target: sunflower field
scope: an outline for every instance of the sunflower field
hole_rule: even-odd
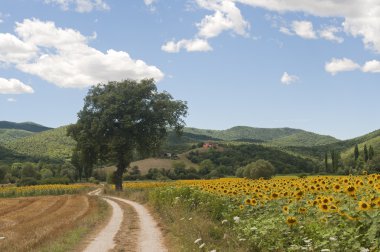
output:
[[[380,251],[380,175],[376,174],[358,176],[313,176],[304,178],[290,177],[276,177],[269,180],[253,180],[237,178],[229,178],[210,180],[200,180],[153,183],[148,182],[132,183],[126,183],[125,187],[131,189],[135,188],[148,189],[150,201],[155,208],[169,223],[174,222],[182,223],[176,232],[186,232],[186,237],[194,241],[192,247],[205,251],[322,251]],[[202,228],[206,218],[213,222],[206,228]],[[198,223],[196,223],[197,214],[202,215]],[[191,228],[191,222],[198,226]]]
[[[20,187],[12,186],[0,187],[0,198],[11,197],[19,197],[32,196],[51,195],[74,194],[90,188],[90,186],[85,184],[73,184],[69,185],[55,184],[46,185],[24,186]]]

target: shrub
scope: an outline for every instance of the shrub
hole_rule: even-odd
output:
[[[275,173],[275,169],[273,165],[268,161],[260,159],[247,165],[245,168],[244,173],[243,173],[245,177],[253,179],[263,178],[268,179],[274,175]]]

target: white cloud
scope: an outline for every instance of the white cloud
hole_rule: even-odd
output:
[[[213,15],[206,15],[200,22],[196,24],[198,31],[193,39],[183,39],[176,42],[172,41],[168,42],[161,47],[162,50],[168,52],[179,52],[181,48],[185,48],[188,52],[203,51],[210,51],[212,49],[208,42],[208,39],[219,36],[222,32],[231,31],[235,34],[242,36],[248,36],[248,32],[250,25],[242,16],[239,8],[237,8],[234,2],[230,0],[209,1],[207,0],[195,0],[198,6],[208,10],[213,11]]]
[[[36,55],[37,51],[37,47],[32,44],[26,43],[15,36],[11,34],[7,33],[0,33],[0,62],[11,63],[16,63],[23,62],[32,58]]]
[[[297,35],[303,38],[308,39],[316,39],[317,37],[313,28],[313,24],[311,22],[307,21],[293,21],[291,27],[292,25],[292,29],[295,33]]]
[[[12,79],[8,79],[2,78],[0,76],[0,94],[15,94],[30,93],[34,93],[34,92],[33,88],[27,85],[16,79],[10,78]]]
[[[293,0],[233,0],[237,2],[255,7],[260,7],[281,13],[290,12],[301,12],[319,17],[335,17],[344,19],[343,26],[345,32],[355,37],[361,37],[366,47],[374,50],[380,54],[380,9],[377,0],[349,0],[351,1],[333,0],[307,1]]]
[[[10,102],[16,102],[17,100],[13,98],[8,98],[7,101]]]
[[[59,5],[62,9],[66,11],[70,9],[71,9],[71,7],[75,8],[75,11],[82,13],[94,11],[92,10],[109,10],[110,8],[108,4],[103,0],[45,0],[44,2],[47,4],[54,4]]]
[[[145,5],[149,5],[148,6],[153,4],[153,3],[157,1],[158,0],[144,0]]]
[[[286,85],[290,85],[290,84],[295,82],[299,80],[299,77],[295,75],[291,75],[286,72],[284,72],[281,78],[281,82]]]
[[[111,80],[155,78],[158,81],[162,79],[164,75],[157,67],[147,65],[144,61],[132,59],[128,53],[123,51],[116,51],[111,49],[104,53],[94,48],[88,46],[88,40],[93,38],[87,38],[77,31],[72,29],[57,28],[53,22],[45,22],[35,19],[27,19],[22,22],[16,24],[16,32],[18,36],[3,34],[0,33],[0,63],[13,63],[16,68],[24,72],[35,75],[58,86],[63,87],[80,88]]]
[[[208,38],[216,37],[217,36],[224,31],[230,30],[239,35],[244,36],[248,35],[247,29],[248,30],[250,26],[248,22],[244,20],[241,14],[240,9],[238,9],[234,3],[228,0],[220,1],[216,1],[212,2],[204,0],[196,0],[199,6],[206,9],[214,11],[214,15],[207,15],[203,18],[201,22],[197,24],[198,30],[199,28],[198,35],[199,37]]]
[[[200,39],[186,40],[184,39],[177,42],[173,41],[170,41],[163,45],[161,48],[163,51],[171,53],[176,53],[180,51],[182,49],[184,49],[189,52],[196,52],[196,51],[200,52],[211,51],[212,47],[209,45],[207,40]]]
[[[325,66],[325,70],[333,75],[334,75],[339,72],[350,71],[356,70],[357,69],[361,67],[356,63],[350,59],[345,58],[341,59],[332,58],[331,61],[326,63]]]
[[[293,35],[295,34],[291,31],[290,30],[290,29],[284,26],[281,26],[279,30],[280,32],[288,35]]]
[[[341,43],[345,40],[341,37],[339,37],[335,34],[341,31],[338,27],[330,26],[324,28],[318,32],[320,37],[321,37],[327,40],[339,43]]]
[[[367,61],[362,68],[362,71],[365,72],[376,73],[380,73],[380,61],[374,60],[370,61]]]

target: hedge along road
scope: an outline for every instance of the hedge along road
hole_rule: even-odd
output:
[[[143,252],[164,252],[168,251],[163,242],[163,237],[157,223],[144,206],[136,202],[117,197],[109,196],[101,196],[112,208],[112,215],[108,223],[96,236],[89,244],[83,252],[103,252],[113,249],[116,245],[114,241],[115,235],[122,229],[126,227],[121,226],[124,216],[124,213],[118,202],[123,202],[133,207],[137,214],[139,219],[138,226],[139,227],[138,232],[137,246],[136,251]],[[98,189],[88,194],[90,195],[96,195],[100,196],[102,189]]]

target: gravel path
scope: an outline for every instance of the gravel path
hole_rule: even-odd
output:
[[[166,252],[167,250],[164,245],[162,235],[157,223],[152,216],[144,206],[136,202],[116,197],[107,196],[107,198],[112,199],[118,200],[126,203],[132,206],[136,211],[138,215],[139,221],[139,229],[138,250],[136,251],[143,252]]]
[[[109,196],[105,196],[103,197],[112,208],[112,215],[110,220],[106,227],[94,238],[83,252],[107,252],[115,247],[114,239],[120,228],[124,228],[121,225],[123,218],[123,212],[117,201],[123,202],[133,207],[137,213],[139,221],[138,239],[137,252],[166,252],[168,251],[163,243],[163,237],[157,223],[152,216],[144,206],[136,202],[117,197]],[[99,189],[89,193],[89,195],[99,195],[101,193],[101,189]]]
[[[123,212],[121,208],[117,203],[112,200],[102,198],[112,207],[112,214],[111,218],[109,222],[95,238],[90,243],[84,251],[85,252],[105,252],[115,247],[114,238],[119,230],[123,219]]]

